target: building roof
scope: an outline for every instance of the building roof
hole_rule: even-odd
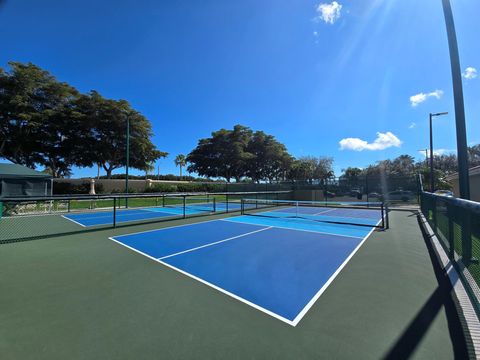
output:
[[[21,165],[15,164],[0,163],[0,178],[52,178],[52,176],[29,168]]]
[[[478,166],[477,166],[469,168],[469,177],[473,176],[480,175],[480,165]],[[458,173],[454,173],[447,176],[446,175],[446,180],[449,181],[453,180],[457,180],[459,176]]]

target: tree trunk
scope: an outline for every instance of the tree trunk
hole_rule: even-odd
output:
[[[113,166],[108,166],[105,164],[104,163],[103,167],[106,172],[106,175],[107,179],[111,179],[113,168]]]
[[[182,178],[182,165],[179,166],[180,170],[180,181]]]

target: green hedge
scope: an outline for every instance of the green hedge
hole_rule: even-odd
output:
[[[77,185],[75,184],[64,182],[54,182],[53,187],[53,195],[80,194],[89,194],[90,188],[90,183],[82,183]],[[104,193],[104,188],[102,184],[95,184],[95,190],[97,194]]]

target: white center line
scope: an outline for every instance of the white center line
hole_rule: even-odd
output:
[[[322,214],[336,210],[338,209],[326,209],[328,210],[324,210],[320,212],[312,214],[314,215],[318,215]]]
[[[190,252],[195,251],[199,249],[211,246],[218,244],[236,239],[242,237],[256,233],[267,230],[272,228],[272,226],[271,226],[264,228],[250,232],[239,235],[225,239],[211,243],[179,252],[173,254],[158,258],[158,260],[161,260],[169,258],[175,256]]]

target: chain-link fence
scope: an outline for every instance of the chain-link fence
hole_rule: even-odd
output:
[[[432,229],[445,249],[451,261],[457,268],[469,290],[472,299],[476,307],[478,313],[480,314],[480,266],[479,262],[480,256],[480,203],[456,198],[437,195],[425,192],[421,192],[421,210]]]
[[[245,191],[239,192],[156,194],[78,196],[62,196],[18,198],[0,198],[0,243],[19,241],[38,238],[89,231],[122,226],[126,226],[177,219],[234,212],[239,212],[241,208],[241,199],[246,197],[262,199],[285,200],[292,198],[292,191]]]
[[[411,204],[418,204],[419,190],[418,178],[415,176],[362,176],[348,178],[344,177],[332,178],[314,182],[298,181],[293,183],[294,197],[299,200],[324,201],[347,202],[383,202],[396,205]]]

